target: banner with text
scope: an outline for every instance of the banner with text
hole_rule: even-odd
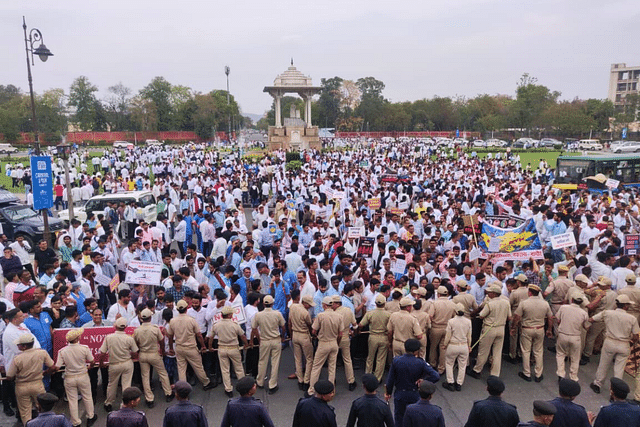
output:
[[[53,205],[53,193],[51,157],[47,156],[32,156],[30,159],[30,164],[32,173],[33,199],[33,209],[37,211],[38,210],[51,208]]]
[[[152,286],[160,285],[161,281],[162,264],[158,263],[134,260],[127,265],[126,277],[125,282],[131,284],[154,285]]]
[[[512,228],[501,228],[493,226],[486,222],[482,226],[482,233],[478,244],[483,253],[493,253],[496,260],[527,260],[532,257],[538,259],[543,258],[542,247],[536,229],[534,221],[530,219],[518,227]]]

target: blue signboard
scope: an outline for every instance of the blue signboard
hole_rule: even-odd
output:
[[[33,156],[30,158],[32,178],[33,200],[33,208],[36,210],[47,209],[53,207],[53,194],[51,157],[47,156]]]
[[[627,129],[626,127],[622,129],[622,139],[626,139],[627,137],[628,127]]]
[[[456,129],[456,138],[459,138],[460,136],[460,134],[459,129]]]

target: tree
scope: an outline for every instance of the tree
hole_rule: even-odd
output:
[[[544,119],[554,130],[555,135],[579,137],[590,132],[596,125],[596,121],[587,112],[585,101],[575,100],[572,102],[563,102],[551,105],[543,114],[545,116]]]
[[[80,130],[94,130],[96,127],[96,110],[97,100],[95,94],[98,90],[96,86],[90,83],[89,79],[85,76],[80,76],[73,81],[70,88],[68,105],[73,107],[77,110],[73,116],[73,121]]]
[[[614,116],[614,105],[610,100],[588,99],[586,102],[586,110],[587,114],[591,116],[595,121],[596,125],[596,129],[601,131],[609,129],[610,124],[609,122],[610,118]]]
[[[162,77],[156,77],[146,86],[140,90],[140,96],[146,101],[152,104],[155,112],[155,122],[150,130],[164,131],[173,130],[172,89],[172,85]],[[151,125],[151,120],[146,123]]]
[[[130,118],[130,113],[129,108],[131,93],[131,89],[125,86],[121,82],[108,88],[109,95],[105,101],[105,107],[109,123],[112,131],[118,131],[131,130],[132,126]]]
[[[369,129],[369,126],[374,129],[380,129],[384,127],[383,121],[383,115],[385,110],[385,106],[388,102],[382,95],[382,91],[385,87],[384,83],[372,77],[359,78],[356,83],[362,94],[360,103],[355,110],[355,114],[363,119],[364,129]]]
[[[325,127],[335,127],[337,121],[340,116],[341,110],[342,96],[341,87],[343,83],[343,79],[337,76],[329,79],[321,78],[321,85],[322,89],[317,103],[318,119],[320,125],[324,124]]]
[[[513,106],[513,122],[518,128],[529,129],[533,127],[542,127],[545,125],[541,121],[542,113],[552,105],[556,103],[561,93],[556,91],[552,92],[545,86],[536,84],[538,80],[525,72],[521,78],[516,91],[516,100]]]

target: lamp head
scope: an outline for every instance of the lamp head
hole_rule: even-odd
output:
[[[45,44],[40,44],[40,46],[36,48],[33,52],[33,54],[38,56],[42,62],[46,62],[47,61],[49,56],[53,56],[53,53],[47,48]]]

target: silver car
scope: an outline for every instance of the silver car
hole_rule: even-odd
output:
[[[634,141],[628,141],[620,144],[616,144],[616,145],[612,147],[612,152],[617,154],[620,153],[640,152],[640,142]]]

